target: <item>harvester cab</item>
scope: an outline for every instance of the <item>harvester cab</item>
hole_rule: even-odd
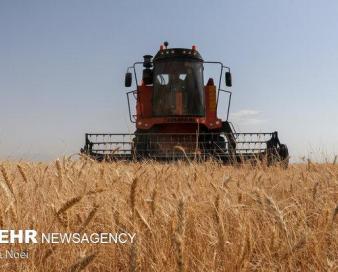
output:
[[[145,55],[142,62],[137,62],[127,69],[125,77],[125,87],[131,87],[134,79],[137,89],[126,92],[130,121],[135,123],[136,129],[135,134],[86,134],[86,142],[82,152],[98,160],[136,160],[145,159],[164,160],[191,159],[204,160],[212,157],[227,163],[235,163],[249,161],[266,160],[269,165],[281,161],[284,165],[288,164],[288,148],[279,142],[277,132],[263,133],[237,133],[229,119],[232,92],[229,90],[232,85],[231,69],[220,62],[204,61],[194,44],[191,49],[181,48],[168,48],[168,43],[164,42],[154,57],[150,55]],[[206,64],[219,66],[218,82],[216,87],[213,78],[209,78],[204,84],[204,69]],[[217,115],[221,91],[228,96],[226,115],[222,119]],[[132,109],[131,99],[135,100],[136,108]],[[140,66],[142,70],[141,77],[137,71]]]

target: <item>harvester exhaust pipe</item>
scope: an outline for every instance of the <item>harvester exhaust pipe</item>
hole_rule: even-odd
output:
[[[144,68],[142,74],[142,79],[144,84],[147,85],[153,84],[153,73],[152,66],[153,68],[152,60],[153,56],[149,55],[144,55],[143,58],[144,58],[143,65]]]

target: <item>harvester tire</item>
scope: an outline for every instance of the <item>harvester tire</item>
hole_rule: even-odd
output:
[[[287,146],[285,144],[281,144],[279,147],[278,152],[281,166],[286,169],[288,167],[289,161],[289,154]]]

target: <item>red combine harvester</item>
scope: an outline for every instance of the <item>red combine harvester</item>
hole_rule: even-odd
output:
[[[265,161],[270,165],[280,161],[286,167],[289,159],[287,147],[279,141],[277,132],[263,133],[237,133],[232,123],[228,120],[232,93],[228,89],[232,84],[230,69],[219,62],[204,61],[194,45],[191,49],[177,48],[167,48],[169,43],[165,42],[155,56],[145,55],[143,62],[137,62],[132,66],[128,68],[125,78],[125,87],[131,87],[133,75],[136,83],[136,90],[128,91],[127,96],[130,120],[136,124],[136,130],[134,134],[86,133],[85,138],[85,145],[81,152],[97,160],[142,160],[147,159],[167,161],[181,159],[190,159],[203,160],[213,158],[228,163],[238,163],[246,161]],[[219,81],[216,87],[213,78],[209,78],[204,86],[204,64],[218,65],[220,69]],[[220,119],[217,115],[221,91],[228,95],[228,101],[225,120]],[[142,79],[138,82],[136,66],[143,66]],[[131,99],[135,99],[136,105],[136,114],[131,113]],[[226,90],[222,89],[222,85],[227,86]]]

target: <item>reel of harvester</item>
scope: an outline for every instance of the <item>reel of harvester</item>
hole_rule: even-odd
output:
[[[96,134],[85,134],[85,145],[81,152],[99,161],[134,160],[145,160],[170,161],[186,159],[200,161],[204,161],[208,159],[215,159],[227,163],[236,163],[266,161],[268,165],[272,165],[280,161],[284,167],[288,165],[288,151],[287,147],[279,142],[277,131],[271,133],[236,133],[229,135],[225,133],[201,133],[197,134],[189,133],[148,133],[126,134],[110,134],[106,133]],[[227,140],[235,135],[235,145]]]

